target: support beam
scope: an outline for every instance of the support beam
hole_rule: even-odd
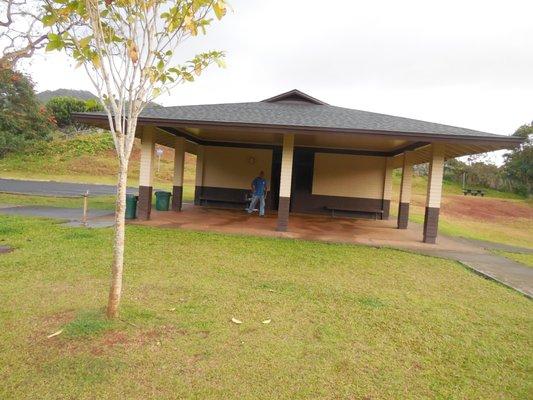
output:
[[[182,207],[183,185],[184,166],[185,150],[185,139],[181,137],[176,137],[174,147],[175,154],[174,155],[174,164],[173,187],[172,203],[171,207],[173,211],[181,211]]]
[[[382,215],[382,219],[389,220],[390,209],[390,205],[392,194],[392,188],[393,160],[390,156],[386,160],[384,175],[383,194],[382,208],[383,212]]]
[[[144,127],[141,139],[141,157],[140,164],[139,187],[139,196],[137,208],[137,217],[142,220],[146,220],[150,219],[153,187],[155,143],[155,132],[153,127]]]
[[[294,134],[285,134],[283,138],[283,143],[280,180],[279,201],[278,210],[277,231],[287,231],[290,207],[291,188],[292,180],[292,172],[294,149]]]
[[[398,229],[407,229],[408,225],[410,201],[411,201],[412,182],[413,172],[413,167],[412,152],[405,152],[403,156],[402,177],[401,181],[399,202],[398,217],[397,223]]]
[[[203,180],[204,161],[205,149],[203,145],[198,145],[197,149],[196,172],[195,184],[195,188],[194,205],[200,205],[200,199],[202,194]]]
[[[438,224],[441,201],[442,186],[444,162],[444,144],[432,144],[430,164],[429,165],[427,195],[424,221],[423,242],[435,244],[438,232]]]

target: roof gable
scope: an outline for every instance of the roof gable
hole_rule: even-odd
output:
[[[289,101],[304,102],[313,104],[318,105],[326,105],[328,104],[296,89],[292,90],[261,101],[262,102],[267,102],[272,103],[285,101]]]

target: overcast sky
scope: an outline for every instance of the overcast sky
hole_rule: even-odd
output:
[[[519,125],[533,121],[533,0],[448,0],[444,1],[412,0],[343,0],[332,1],[296,0],[229,0],[234,10],[220,22],[216,22],[205,37],[191,39],[181,50],[184,59],[198,51],[214,49],[227,51],[227,69],[212,68],[196,82],[177,87],[171,95],[160,98],[159,103],[169,105],[256,101],[296,88],[333,105],[420,119],[502,134],[511,134]],[[65,56],[55,53],[35,57],[28,69],[40,90],[69,88],[93,90],[82,69],[76,70]]]

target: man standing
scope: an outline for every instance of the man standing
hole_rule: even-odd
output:
[[[260,204],[259,215],[264,217],[265,209],[265,200],[267,189],[267,183],[264,177],[264,172],[260,171],[259,175],[253,180],[251,185],[252,193],[252,198],[249,206],[246,210],[249,214],[253,212],[258,200]]]

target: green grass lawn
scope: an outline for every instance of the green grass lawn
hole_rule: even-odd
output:
[[[128,226],[122,319],[112,324],[101,317],[108,290],[112,230],[69,228],[47,220],[0,216],[0,244],[14,246],[14,252],[0,255],[0,399],[36,398],[111,399],[182,398],[205,399],[237,398],[242,399],[397,399],[401,398],[490,399],[524,399],[531,396],[533,357],[533,311],[531,301],[511,290],[475,275],[453,262],[386,249],[267,238],[246,237],[134,226]],[[46,336],[62,329],[63,333],[49,340]],[[243,321],[242,326],[230,322],[232,316]]]

